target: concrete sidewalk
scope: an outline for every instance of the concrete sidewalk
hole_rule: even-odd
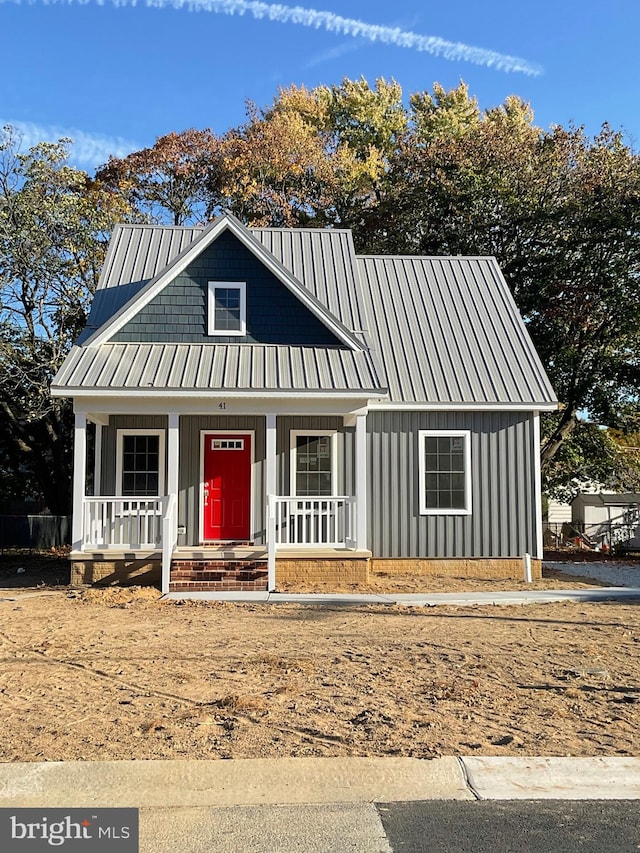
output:
[[[444,757],[430,760],[406,758],[303,758],[196,761],[125,761],[20,763],[0,764],[0,807],[89,807],[190,808],[262,805],[333,804],[442,800],[507,799],[640,799],[640,759],[615,757],[579,758]]]
[[[569,601],[576,602],[640,600],[640,587],[595,587],[588,589],[497,591],[480,592],[369,594],[343,593],[316,593],[218,592],[169,593],[162,598],[169,600],[188,599],[205,601],[210,600],[279,604],[293,603],[297,604],[334,606],[399,605],[415,607],[428,607],[442,605],[513,605],[534,604]]]

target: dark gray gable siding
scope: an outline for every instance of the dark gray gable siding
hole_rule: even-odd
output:
[[[535,552],[535,453],[533,437],[533,418],[532,413],[370,412],[368,416],[369,490],[368,510],[369,526],[369,546],[375,558],[512,558]],[[471,435],[472,515],[421,515],[419,510],[418,433],[421,429],[469,429]]]
[[[199,343],[252,343],[321,346],[344,346],[328,328],[231,233],[225,231],[171,283],[110,339],[114,342]],[[247,336],[208,336],[207,331],[207,293],[209,281],[246,281]]]

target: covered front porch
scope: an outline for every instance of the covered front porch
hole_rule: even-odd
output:
[[[182,411],[170,411],[150,401],[108,400],[76,403],[74,466],[73,561],[82,571],[75,574],[79,583],[105,580],[89,567],[106,566],[106,577],[127,577],[126,565],[147,566],[161,584],[162,591],[202,591],[215,584],[224,591],[275,590],[280,579],[289,577],[292,570],[333,573],[337,566],[366,569],[370,555],[367,549],[367,468],[366,431],[367,399],[333,399],[329,411],[326,401],[314,400],[264,405],[260,413],[260,401],[201,400],[181,404]],[[110,573],[111,564],[125,568]]]

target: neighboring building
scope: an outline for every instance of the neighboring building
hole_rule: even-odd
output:
[[[622,544],[632,549],[640,549],[640,494],[634,493],[599,493],[595,494],[581,493],[572,501],[572,524],[575,529],[584,533],[586,541],[600,548]]]
[[[75,582],[131,577],[145,571],[162,572],[163,590],[274,588],[289,580],[327,580],[334,584],[366,580],[369,569],[495,576],[520,575],[522,555],[530,553],[539,572],[542,547],[538,412],[556,409],[556,398],[494,258],[356,257],[349,230],[249,229],[226,214],[204,228],[124,225],[114,231],[87,327],[54,380],[51,393],[73,398],[76,415],[72,575]],[[85,495],[87,423],[95,423],[94,496]]]

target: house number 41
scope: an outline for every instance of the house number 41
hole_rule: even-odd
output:
[[[223,410],[226,409],[226,402],[221,402],[218,404],[218,408]]]

